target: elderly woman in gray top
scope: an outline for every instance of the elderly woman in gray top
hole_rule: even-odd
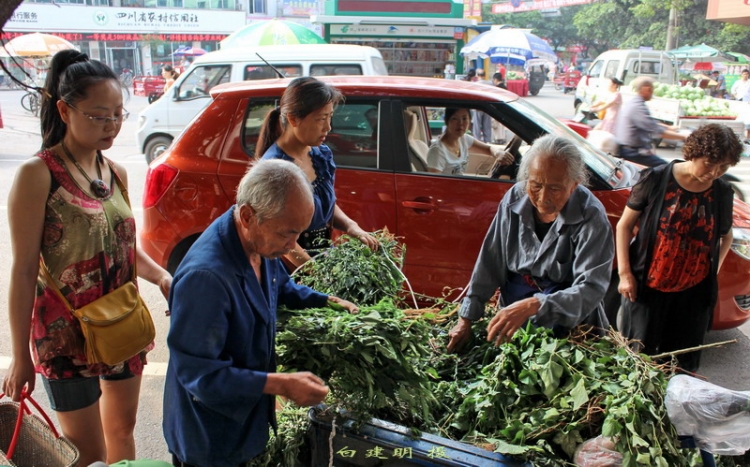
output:
[[[611,227],[602,204],[584,185],[587,180],[587,168],[573,141],[553,135],[547,135],[536,140],[521,161],[518,182],[505,194],[486,236],[474,269],[467,294],[461,306],[459,322],[450,332],[449,352],[459,350],[470,339],[472,323],[483,317],[485,304],[500,287],[501,308],[488,325],[488,340],[499,343],[508,341],[530,318],[535,325],[551,328],[560,336],[567,334],[576,325],[584,323],[603,329],[609,326],[601,303],[609,283],[614,253],[614,242]]]

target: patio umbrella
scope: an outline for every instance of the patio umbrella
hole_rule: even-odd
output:
[[[55,35],[39,33],[32,33],[17,37],[7,42],[4,48],[0,48],[0,55],[5,56],[36,57],[48,57],[53,55],[60,50],[75,49],[74,45],[68,41]]]
[[[736,63],[739,64],[746,64],[750,63],[750,57],[747,55],[741,53],[727,52],[727,54],[735,58]]]
[[[734,62],[735,58],[733,56],[724,53],[719,50],[704,44],[696,46],[685,46],[668,51],[667,54],[673,58],[679,60],[685,60],[695,62]]]
[[[311,30],[295,22],[274,19],[252,23],[234,32],[219,43],[222,49],[241,47],[251,47],[269,45],[300,44],[326,44],[325,40]]]
[[[190,56],[199,56],[208,52],[203,49],[198,47],[180,46],[171,55],[175,57]]]
[[[554,50],[542,39],[526,30],[505,28],[507,29],[492,29],[476,36],[460,50],[460,54],[472,58],[485,58],[489,57],[492,63],[503,63],[523,66],[528,59],[537,58],[553,61],[557,60]]]

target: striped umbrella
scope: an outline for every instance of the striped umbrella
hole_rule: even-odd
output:
[[[326,44],[325,40],[311,30],[295,22],[274,19],[252,23],[236,31],[220,42],[221,49],[270,45],[299,44]]]

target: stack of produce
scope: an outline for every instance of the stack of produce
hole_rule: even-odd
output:
[[[280,371],[308,370],[324,378],[331,389],[327,403],[335,415],[345,411],[360,421],[373,417],[528,460],[539,466],[570,466],[576,448],[584,441],[601,435],[612,438],[616,450],[623,454],[623,466],[694,466],[695,451],[680,449],[663,402],[671,366],[659,366],[632,352],[617,333],[598,338],[580,330],[564,340],[553,337],[549,329],[528,327],[517,332],[511,342],[496,347],[486,341],[484,321],[474,326],[476,335],[463,354],[446,354],[447,332],[455,323],[455,304],[428,310],[401,310],[395,301],[386,298],[375,305],[362,307],[356,316],[330,308],[279,312],[277,347]],[[305,423],[302,410],[288,408],[282,411],[280,430],[259,465],[289,465],[303,442]],[[344,243],[336,248],[354,247],[357,242]],[[390,254],[386,249],[371,256]],[[291,420],[286,429],[282,420]]]
[[[730,110],[728,101],[721,99],[717,99],[707,95],[703,89],[689,86],[684,86],[672,85],[656,82],[654,88],[654,96],[659,97],[676,99],[680,101],[681,112],[683,116],[697,116],[710,118],[719,117],[736,117],[736,114]]]

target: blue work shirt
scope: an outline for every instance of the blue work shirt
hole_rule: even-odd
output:
[[[644,99],[639,94],[628,100],[624,101],[618,113],[615,128],[615,138],[618,144],[638,149],[648,149],[652,148],[652,142],[653,138],[660,136],[666,129],[656,120],[652,117]]]
[[[614,254],[614,241],[611,227],[602,204],[589,190],[581,185],[577,186],[541,242],[534,231],[534,208],[525,190],[525,182],[518,182],[506,193],[500,204],[496,215],[487,233],[473,272],[467,293],[459,312],[461,317],[474,321],[484,317],[484,304],[508,281],[508,272],[531,276],[541,281],[570,285],[549,294],[540,292],[533,295],[542,305],[532,321],[537,325],[552,328],[556,326],[569,329],[584,322],[606,329],[609,324],[601,304],[609,284]]]
[[[316,178],[312,183],[315,211],[310,225],[306,231],[318,230],[324,228],[331,223],[336,203],[336,197],[334,189],[336,167],[333,158],[331,150],[325,145],[311,148],[310,155],[315,172]],[[281,159],[294,162],[294,159],[288,155],[275,143],[265,152],[261,159]]]
[[[262,258],[260,282],[240,242],[233,217],[234,206],[209,226],[191,248],[176,271],[169,296],[171,323],[167,340],[170,356],[165,384],[163,408],[163,428],[169,451],[188,464],[214,467],[235,466],[262,454],[269,437],[269,424],[274,423],[275,397],[262,393],[268,374],[276,371],[275,357],[276,309],[279,304],[290,308],[319,307],[326,305],[327,296],[294,283],[279,260]]]

